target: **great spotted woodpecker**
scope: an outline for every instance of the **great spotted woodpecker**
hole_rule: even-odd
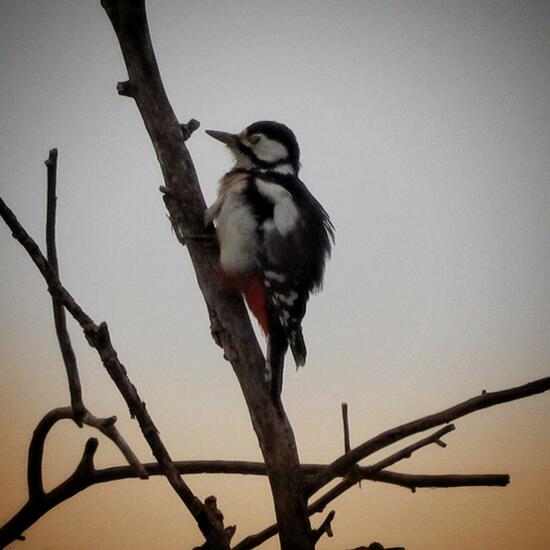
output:
[[[227,145],[236,160],[233,168],[220,179],[217,200],[206,210],[205,223],[209,224],[215,221],[220,250],[220,266],[222,275],[227,284],[243,294],[250,309],[257,319],[267,339],[266,376],[275,403],[279,403],[282,387],[284,358],[289,345],[297,367],[305,365],[306,351],[301,325],[310,293],[321,288],[326,261],[330,255],[334,236],[334,228],[327,213],[298,177],[300,165],[300,151],[294,133],[285,125],[272,121],[260,121],[249,126],[238,134],[207,130],[207,134]]]

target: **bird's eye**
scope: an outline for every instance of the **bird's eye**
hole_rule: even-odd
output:
[[[254,134],[250,136],[249,135],[248,139],[251,144],[256,144],[260,141],[261,137],[261,136],[257,134]]]

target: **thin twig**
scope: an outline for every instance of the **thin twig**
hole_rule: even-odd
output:
[[[53,310],[57,337],[68,377],[72,408],[74,413],[74,420],[81,428],[83,424],[95,427],[115,443],[140,478],[147,478],[147,473],[134,453],[119,432],[115,425],[116,417],[100,419],[88,411],[83,402],[77,362],[66,323],[65,309],[57,296],[52,295]],[[57,168],[58,151],[54,148],[50,150],[48,158],[45,162],[47,169],[47,210],[46,237],[48,261],[59,279],[59,265],[56,240]]]
[[[29,448],[27,475],[29,495],[31,499],[35,496],[39,498],[44,496],[44,491],[42,477],[42,469],[45,441],[49,432],[55,424],[61,420],[68,419],[75,420],[75,414],[71,407],[63,407],[51,410],[40,421],[34,431]],[[142,465],[115,426],[116,417],[101,419],[87,411],[81,421],[86,425],[95,428],[112,441],[119,449],[128,462],[135,476],[145,479],[148,477],[146,468]]]
[[[382,433],[353,449],[341,456],[328,466],[326,470],[318,474],[316,478],[310,485],[311,491],[315,492],[337,477],[344,475],[349,469],[354,464],[381,449],[411,435],[444,424],[471,413],[492,406],[544,392],[550,390],[550,376],[529,383],[524,385],[505,390],[482,394],[442,411],[396,427]]]
[[[314,530],[313,534],[315,542],[316,542],[326,533],[329,538],[333,537],[332,522],[335,516],[335,512],[333,509],[327,516],[320,526]]]
[[[144,0],[101,0],[118,39],[127,71],[127,82],[118,89],[134,100],[149,135],[162,171],[165,186],[176,200],[166,196],[165,201],[175,234],[188,251],[209,312],[214,313],[222,328],[217,332],[218,340],[238,379],[267,468],[276,516],[281,528],[280,533],[281,547],[287,549],[313,550],[310,525],[305,502],[305,482],[291,425],[269,397],[269,391],[264,379],[265,361],[241,296],[224,285],[219,273],[217,247],[210,246],[202,239],[189,238],[205,233],[204,222],[205,202],[191,157],[184,141],[190,128],[183,131],[166,94],[150,36]]]
[[[375,474],[392,465],[404,459],[408,458],[416,451],[424,447],[437,442],[445,435],[455,429],[454,425],[450,425],[443,428],[423,439],[410,445],[382,460],[370,466],[360,468],[352,467],[345,477],[344,480],[315,501],[309,508],[312,513],[322,512],[327,505],[366,476],[370,474]]]
[[[374,473],[382,471],[400,461],[404,459],[410,458],[413,452],[427,445],[434,443],[440,446],[441,440],[440,442],[441,437],[454,430],[455,430],[455,426],[451,424],[442,428],[429,436],[410,445],[382,460],[370,466],[367,466],[362,469],[362,473],[365,474],[369,472]]]
[[[344,453],[349,452],[350,448],[350,434],[349,430],[348,409],[348,403],[341,403],[343,421],[344,441]]]
[[[65,309],[56,296],[52,294],[52,306],[57,337],[67,374],[72,407],[75,414],[75,422],[82,428],[82,417],[87,413],[82,397],[82,391],[76,358],[67,329]],[[57,165],[58,153],[57,149],[51,149],[48,158],[45,162],[47,169],[47,210],[46,233],[47,257],[50,264],[59,278],[59,270],[56,240],[56,210],[57,198],[56,194],[57,178]]]
[[[413,493],[418,488],[442,488],[465,487],[483,486],[504,487],[510,483],[510,476],[505,474],[412,474],[384,470],[373,474],[366,473],[362,475],[362,479],[393,484],[410,489]]]

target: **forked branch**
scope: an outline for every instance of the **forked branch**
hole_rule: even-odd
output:
[[[310,492],[314,493],[337,477],[341,477],[355,464],[372,454],[404,438],[437,426],[448,423],[456,419],[476,411],[489,407],[544,392],[550,390],[550,377],[546,377],[521,386],[494,392],[484,392],[480,395],[467,400],[442,411],[396,427],[382,433],[351,450],[338,458],[325,469],[317,475],[310,485]]]
[[[95,469],[93,465],[93,458],[99,441],[95,438],[90,438],[85,447],[82,459],[73,473],[69,478],[49,492],[45,492],[42,475],[45,440],[53,426],[58,422],[65,419],[69,419],[97,429],[117,446],[129,463],[128,469],[132,476],[146,479],[148,475],[146,468],[141,464],[115,426],[116,417],[99,419],[87,411],[82,415],[77,416],[72,407],[65,407],[52,410],[45,415],[34,430],[28,453],[27,471],[28,501],[18,513],[0,529],[0,549],[15,540],[22,537],[22,533],[42,516],[51,509],[94,483]]]

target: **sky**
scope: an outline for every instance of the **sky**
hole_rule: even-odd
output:
[[[550,3],[542,1],[277,2],[149,0],[148,9],[152,38],[168,96],[180,120],[199,119],[202,127],[237,132],[256,120],[274,119],[294,129],[302,149],[302,179],[329,212],[336,228],[336,245],[322,294],[312,297],[303,329],[309,351],[307,365],[297,373],[289,360],[283,397],[303,462],[331,461],[343,452],[340,403],[348,402],[353,446],[386,429],[445,408],[482,392],[512,387],[550,374]],[[107,320],[116,347],[174,459],[261,459],[237,380],[210,337],[206,310],[187,254],[172,234],[158,187],[163,184],[154,152],[133,101],[116,95],[116,82],[127,79],[119,47],[98,0],[4,0],[0,5],[0,194],[42,247],[44,242],[46,182],[44,162],[51,147],[59,148],[58,250],[63,283],[96,322]],[[335,501],[334,538],[321,540],[320,550],[343,550],[376,541],[413,550],[481,548],[485,550],[540,550],[550,547],[550,395],[540,395],[459,419],[456,431],[446,437],[448,448],[425,448],[393,469],[413,473],[510,473],[509,487],[408,490],[367,482]],[[40,275],[5,226],[0,228],[0,434],[2,445],[0,523],[8,519],[25,501],[26,450],[35,425],[48,410],[68,404],[68,390],[53,327],[50,299]],[[13,547],[31,550],[162,549],[190,548],[201,542],[200,532],[164,479],[130,480],[90,488],[47,514]],[[233,476],[186,476],[191,488],[202,498],[215,493],[228,524],[237,524],[236,541],[273,523],[273,509],[266,479]],[[87,405],[96,416],[118,415],[118,426],[144,462],[152,458],[125,406],[78,327],[70,323]],[[46,446],[45,485],[51,488],[71,473],[92,430],[61,422],[52,432]],[[208,204],[214,200],[218,178],[230,167],[230,157],[219,144],[198,130],[188,143]],[[123,464],[123,458],[101,437],[97,466]],[[263,547],[277,549],[274,539]]]

